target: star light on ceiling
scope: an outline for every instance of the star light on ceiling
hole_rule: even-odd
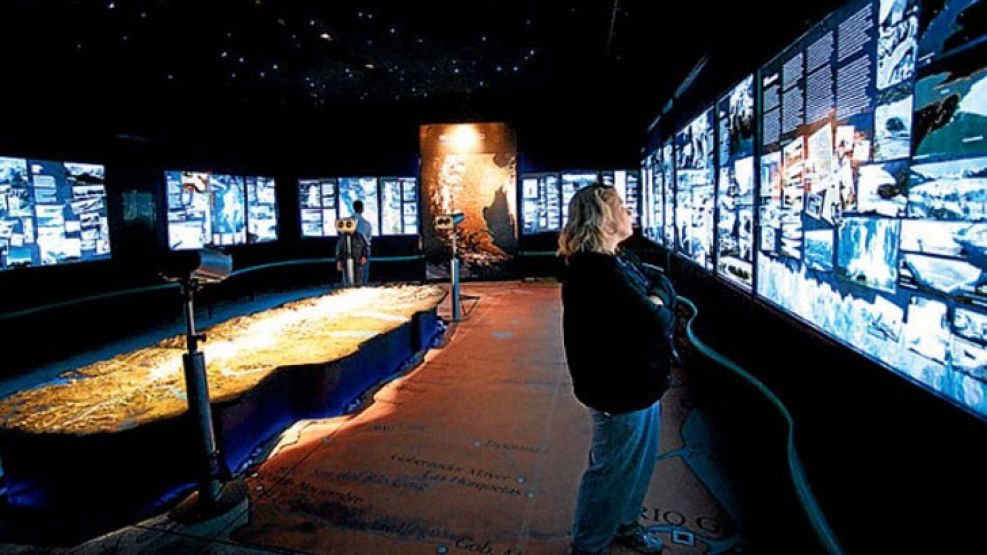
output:
[[[279,86],[277,101],[290,100],[292,86],[307,106],[312,104],[304,98],[316,84],[328,84],[327,96],[331,101],[353,99],[363,95],[369,100],[407,99],[487,90],[544,74],[527,71],[536,54],[544,58],[543,18],[524,11],[497,15],[472,23],[453,33],[431,25],[428,8],[421,11],[390,7],[374,12],[351,4],[347,7],[315,6],[290,12],[269,2],[255,0],[229,12],[211,37],[174,50],[184,64],[197,63],[185,58],[210,59],[217,67],[190,67],[190,73],[201,77],[183,80],[159,64],[153,74],[135,77],[149,84],[166,77],[177,86],[208,86],[208,70],[214,70],[217,85],[239,77],[253,77],[243,92],[248,97],[265,94]],[[132,27],[135,17],[141,24],[141,35],[134,35],[133,46],[157,44],[172,32],[174,21],[191,21],[194,12],[162,0],[133,3],[106,0],[94,7],[106,21],[116,21],[107,15],[107,9],[128,15]],[[77,58],[100,60],[101,43],[84,34],[69,39],[65,47],[80,51]],[[90,25],[86,29],[98,29],[125,42],[130,38],[126,28],[106,29]],[[137,49],[133,56],[146,59],[148,53]],[[555,10],[561,15],[567,13],[569,5]],[[271,97],[259,97],[250,101],[267,102]],[[154,10],[160,5],[168,7],[161,13]],[[517,34],[518,22],[526,32]],[[351,25],[355,17],[364,25]],[[194,49],[205,47],[204,56]],[[532,42],[531,32],[539,39]]]

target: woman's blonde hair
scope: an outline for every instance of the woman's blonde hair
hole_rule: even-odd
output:
[[[619,196],[615,188],[596,183],[577,192],[570,201],[568,211],[568,220],[560,234],[558,254],[566,258],[576,253],[585,251],[612,254],[605,246],[604,236],[614,231],[607,228],[615,224],[615,211],[619,209]]]

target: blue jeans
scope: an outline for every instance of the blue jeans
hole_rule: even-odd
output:
[[[356,270],[359,275],[358,279],[359,285],[364,286],[369,285],[369,266],[370,264],[369,259],[365,265],[361,266],[358,265]]]
[[[658,453],[660,414],[660,404],[657,402],[648,408],[628,413],[610,414],[589,408],[593,424],[593,437],[588,466],[581,479],[572,531],[572,545],[584,551],[593,552],[607,548],[620,525],[634,523],[639,518],[655,465]]]

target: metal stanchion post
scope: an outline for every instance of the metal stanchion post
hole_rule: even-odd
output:
[[[344,243],[344,257],[345,261],[344,274],[344,287],[351,287],[355,286],[355,272],[356,270],[353,258],[353,236],[357,230],[356,220],[353,218],[343,218],[336,221],[336,229]]]
[[[460,295],[460,262],[458,258],[456,235],[456,226],[463,222],[465,215],[461,212],[454,212],[449,214],[444,214],[436,217],[434,223],[436,230],[445,230],[449,232],[451,237],[451,254],[450,269],[452,313],[452,320],[457,323],[461,318]]]
[[[198,467],[198,489],[196,493],[177,506],[170,515],[177,521],[187,523],[199,522],[225,513],[245,500],[247,495],[245,484],[240,479],[222,483],[223,471],[211,410],[204,353],[198,349],[199,342],[207,339],[195,330],[194,293],[201,283],[216,283],[228,276],[232,269],[232,261],[229,256],[215,251],[203,251],[192,257],[184,256],[176,259],[176,267],[169,270],[165,276],[168,280],[180,282],[183,297],[187,352],[183,354],[183,366],[189,415],[193,419],[200,459]]]
[[[461,318],[460,293],[460,266],[457,254],[457,246],[455,229],[452,230],[451,269],[452,311],[452,321],[459,322]]]
[[[352,255],[352,235],[348,234],[344,236],[346,240],[345,255],[346,266],[345,268],[346,276],[345,274],[344,282],[347,287],[353,287],[355,283],[354,265]]]
[[[220,469],[219,454],[216,442],[209,395],[204,354],[198,350],[198,341],[205,341],[205,336],[197,333],[195,329],[193,299],[195,282],[190,280],[182,284],[183,294],[185,298],[185,312],[187,328],[187,352],[183,354],[183,364],[189,412],[195,422],[201,447],[200,451],[204,456],[203,474],[200,480],[199,493],[200,503],[215,505],[219,499],[221,486],[219,479]]]

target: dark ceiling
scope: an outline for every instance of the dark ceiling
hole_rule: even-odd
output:
[[[208,145],[284,157],[288,152],[368,149],[417,151],[417,125],[442,121],[509,121],[518,132],[521,148],[536,165],[598,166],[635,162],[645,128],[700,57],[711,55],[705,86],[726,86],[763,62],[840,2],[782,3],[610,0],[565,2],[488,0],[423,2],[228,0],[105,0],[47,1],[5,0],[0,8],[0,48],[5,78],[0,92],[5,117],[0,146],[54,137],[66,143],[108,140],[140,140],[163,145]]]

